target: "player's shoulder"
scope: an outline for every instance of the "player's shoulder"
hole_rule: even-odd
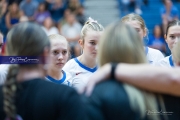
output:
[[[72,67],[77,66],[77,64],[75,60],[75,58],[72,59],[71,59],[64,65],[63,69],[67,69],[68,68],[69,69],[70,68],[74,68]],[[65,70],[65,71],[66,71],[67,70]]]
[[[163,66],[161,67],[168,66],[166,67],[170,66],[169,63],[169,56],[166,57],[161,59],[156,63],[156,66]]]
[[[158,54],[162,54],[159,50],[152,48],[148,47],[149,50],[147,50],[151,53]]]

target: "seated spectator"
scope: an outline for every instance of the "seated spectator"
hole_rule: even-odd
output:
[[[69,15],[70,13],[71,15],[71,13],[70,9],[67,8],[64,13],[63,17],[58,24],[58,28],[60,32],[62,27],[62,26],[67,23],[67,19]]]
[[[7,12],[5,20],[7,28],[9,29],[19,22],[20,17],[20,13],[18,3],[14,2],[10,5],[9,4],[8,10],[8,14]]]
[[[54,26],[52,19],[49,17],[47,18],[46,18],[42,27],[42,28],[48,36],[54,34],[59,34],[59,33],[58,29]]]
[[[179,15],[178,17],[179,12],[177,8],[177,7],[174,6],[171,0],[163,0],[163,2],[164,6],[162,8],[161,6],[160,12],[162,20],[163,28],[163,33],[164,35],[168,24],[168,23],[176,19],[178,19]]]
[[[50,14],[48,10],[47,9],[47,4],[44,2],[43,2],[39,4],[37,12],[36,12],[34,17],[36,22],[40,24],[41,25],[43,25],[44,20],[48,17],[50,17]]]
[[[134,8],[134,12],[137,14],[141,15],[143,13],[141,9],[141,7],[143,3],[143,1],[141,0],[118,0],[120,7],[120,8],[124,15],[125,13],[125,15],[128,14],[131,7],[132,5]]]
[[[34,20],[34,15],[38,7],[38,2],[34,0],[23,0],[20,4],[20,9],[25,16],[27,16],[30,21]]]
[[[81,5],[77,10],[76,17],[77,21],[83,26],[84,25],[87,18],[86,17],[84,13],[84,7]]]
[[[1,0],[0,3],[0,18],[4,15],[7,10],[7,4],[8,4],[6,0]]]
[[[80,54],[80,46],[78,44],[78,40],[80,39],[80,35],[81,29],[82,27],[80,23],[76,21],[76,19],[75,15],[71,13],[71,14],[68,15],[67,19],[67,23],[62,26],[61,33],[67,40],[69,43],[71,48],[71,52],[73,49],[75,53],[74,52],[75,56],[79,56]]]
[[[49,8],[52,18],[52,19],[55,24],[59,24],[58,23],[62,18],[64,14],[65,8],[66,10],[66,6],[65,2],[62,1],[64,0],[54,0],[54,2],[50,2],[50,7]]]
[[[79,8],[81,4],[80,4],[79,0],[69,0],[68,7],[71,11],[72,12],[75,14],[77,13],[78,9]]]
[[[161,27],[159,25],[155,25],[153,32],[153,35],[150,36],[149,39],[147,46],[151,47],[152,48],[160,50],[161,52],[165,54],[166,50],[166,44],[164,39],[162,33]]]

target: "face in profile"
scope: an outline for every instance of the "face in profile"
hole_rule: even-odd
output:
[[[98,50],[98,44],[100,37],[102,33],[103,32],[92,31],[94,30],[89,30],[88,32],[87,30],[86,36],[84,38],[84,42],[81,46],[83,49],[83,53],[89,57],[94,58],[92,59],[96,58]]]
[[[180,26],[178,25],[173,26],[169,27],[167,34],[167,36],[165,36],[165,39],[167,43],[169,48],[170,48],[171,51],[173,47],[178,41],[178,38],[180,38]]]
[[[59,39],[55,38],[57,39],[52,39],[50,40],[51,42],[50,60],[50,64],[52,65],[50,65],[53,69],[58,70],[60,69],[61,70],[67,61],[69,56],[68,53],[68,41],[67,43],[66,39]]]
[[[131,21],[124,22],[127,24],[134,28],[135,28],[135,29],[138,33],[142,41],[143,39],[143,37],[147,35],[146,34],[144,30],[142,28],[139,22],[135,20]]]

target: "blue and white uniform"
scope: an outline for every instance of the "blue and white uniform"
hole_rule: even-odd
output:
[[[71,75],[67,72],[64,72],[62,69],[63,77],[59,80],[57,80],[51,77],[52,76],[47,76],[45,77],[46,79],[47,80],[54,83],[59,84],[64,84],[70,86],[72,86],[71,82],[73,81],[71,81],[72,79]]]
[[[164,55],[158,50],[152,48],[146,47],[145,48],[146,56],[149,63],[153,65],[157,64],[155,63],[164,58]]]
[[[174,64],[172,59],[172,55],[168,56],[158,61],[156,65],[158,66],[165,67],[170,67],[168,68],[174,67]]]
[[[79,91],[81,91],[87,84],[89,80],[89,77],[97,70],[97,66],[93,68],[90,68],[84,65],[76,58],[69,60],[65,65],[63,68],[63,70],[68,72],[72,75],[70,76],[74,76],[72,80],[72,87],[73,87]]]

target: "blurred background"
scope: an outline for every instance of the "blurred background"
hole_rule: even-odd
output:
[[[14,25],[18,23],[28,21],[32,21],[37,23],[41,25],[43,30],[45,31],[47,35],[59,33],[66,37],[68,39],[80,39],[78,38],[81,29],[88,17],[91,17],[96,20],[100,23],[105,27],[109,24],[113,22],[118,20],[125,15],[133,12],[142,16],[147,26],[148,30],[148,36],[144,40],[146,45],[150,47],[158,49],[163,52],[165,56],[170,55],[170,52],[164,39],[164,35],[167,23],[175,19],[179,19],[180,13],[180,0],[0,0],[0,31],[1,31],[5,37],[10,28]],[[6,36],[3,40],[6,41]]]

